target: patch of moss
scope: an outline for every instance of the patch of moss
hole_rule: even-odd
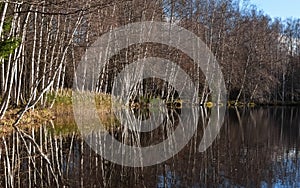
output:
[[[55,104],[59,104],[72,105],[72,90],[61,90],[55,93],[56,92],[49,92],[47,95],[47,102],[50,104],[54,102]]]

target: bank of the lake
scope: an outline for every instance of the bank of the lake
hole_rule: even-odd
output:
[[[27,130],[33,128],[37,128],[44,124],[49,122],[53,122],[59,130],[66,130],[70,129],[73,130],[77,130],[76,124],[74,116],[72,100],[72,90],[61,90],[63,91],[49,93],[46,95],[47,101],[44,106],[38,105],[33,109],[27,111],[21,119],[18,125],[21,129]],[[96,108],[98,112],[99,118],[107,125],[105,126],[109,127],[112,121],[116,123],[118,121],[114,115],[111,110],[112,102],[111,96],[107,94],[95,94]],[[252,102],[228,101],[226,105],[228,109],[229,108],[243,109],[244,108],[268,107],[285,106],[300,106],[300,102],[276,102],[259,104]],[[21,107],[17,108],[10,108],[6,114],[3,119],[0,120],[0,135],[4,135],[11,132],[13,129],[12,125],[18,117],[22,108]],[[143,109],[148,109],[151,104],[158,103],[156,99],[140,99],[139,102],[132,102],[126,107],[133,109],[143,112]],[[179,100],[172,101],[163,101],[166,103],[166,107],[172,109],[180,109],[182,105],[183,101]],[[224,104],[216,104],[212,102],[207,102],[200,106],[208,108],[213,108],[217,106],[224,106]],[[64,126],[68,125],[68,127]]]

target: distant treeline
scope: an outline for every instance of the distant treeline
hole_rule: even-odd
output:
[[[248,3],[237,0],[164,0],[143,1],[139,0],[101,0],[85,1],[81,0],[67,1],[63,0],[47,1],[36,0],[22,1],[8,0],[0,4],[0,94],[1,98],[0,117],[3,117],[9,107],[20,106],[30,109],[37,104],[46,105],[46,95],[48,91],[55,91],[72,87],[76,68],[87,48],[99,37],[117,27],[130,23],[141,21],[161,21],[175,23],[193,32],[202,39],[213,53],[221,65],[227,88],[229,100],[245,102],[254,102],[262,104],[279,103],[295,103],[300,101],[300,19],[289,19],[285,20],[273,19]],[[191,75],[196,75],[190,67],[191,60],[178,50],[156,44],[140,44],[125,49],[111,59],[110,63],[101,73],[95,91],[110,92],[113,76],[120,71],[124,64],[129,63],[137,59],[153,55],[167,57],[179,63]],[[162,93],[166,85],[159,80],[153,79],[150,85],[161,87],[157,92]],[[209,95],[209,90],[204,83],[203,75],[199,75],[203,83],[200,87],[205,94]]]

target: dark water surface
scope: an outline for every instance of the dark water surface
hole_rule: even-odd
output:
[[[185,148],[172,158],[165,162],[151,167],[136,168],[119,166],[103,159],[98,155],[83,141],[78,133],[57,131],[50,126],[45,126],[38,130],[29,132],[30,137],[16,133],[1,139],[0,172],[0,187],[132,187],[226,187],[300,187],[300,107],[260,107],[252,109],[228,109],[224,124],[218,137],[210,148],[204,154],[197,151],[203,132],[201,122],[196,134]],[[146,142],[153,137],[143,136]],[[210,119],[204,118],[206,122]],[[30,138],[34,138],[35,143]]]

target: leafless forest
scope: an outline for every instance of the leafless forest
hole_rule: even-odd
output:
[[[61,0],[44,1],[40,0],[1,0],[0,7],[0,95],[1,99],[0,112],[0,119],[4,116],[9,107],[22,107],[26,110],[30,109],[37,105],[46,105],[46,92],[72,88],[76,68],[85,51],[97,38],[115,28],[130,23],[142,21],[159,21],[175,23],[193,32],[202,39],[213,53],[221,65],[225,80],[228,93],[228,99],[232,101],[253,102],[261,104],[288,103],[296,103],[300,101],[300,19],[273,20],[251,4],[235,0],[155,0],[149,1],[143,0],[75,0],[71,1]],[[109,93],[112,76],[116,74],[124,63],[129,63],[136,59],[143,58],[152,55],[168,57],[177,62],[190,74],[189,69],[189,59],[180,51],[157,44],[140,44],[128,48],[112,58],[111,62],[102,73],[96,90]],[[204,85],[200,86],[204,93],[210,94],[204,83],[204,77],[200,75]],[[162,84],[154,80],[158,86]]]

